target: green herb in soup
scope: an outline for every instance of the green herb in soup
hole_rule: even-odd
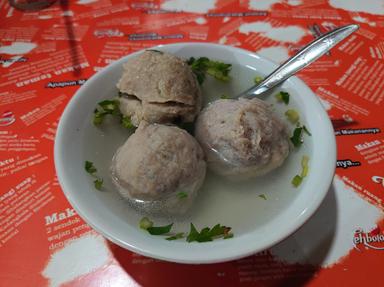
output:
[[[300,119],[300,115],[299,114],[296,110],[292,109],[288,109],[285,113],[285,114],[287,118],[292,124],[296,124],[298,123]]]
[[[265,200],[267,200],[266,196],[264,194],[260,194],[259,197]]]
[[[260,76],[256,76],[254,79],[254,83],[256,84],[260,84],[264,79],[264,78]]]
[[[298,127],[294,129],[292,137],[290,139],[292,143],[295,147],[300,147],[302,145],[303,141],[302,137],[303,129],[302,127]]]
[[[170,241],[180,239],[184,237],[184,233],[182,232],[180,233],[176,233],[175,235],[165,238],[166,240]]]
[[[97,170],[94,166],[92,162],[88,161],[85,161],[85,168],[86,172],[92,175],[97,172]]]
[[[295,147],[300,147],[304,141],[303,138],[303,132],[304,132],[309,136],[311,136],[311,134],[305,126],[303,125],[304,126],[299,126],[294,129],[292,137],[290,139],[292,143]]]
[[[193,242],[195,241],[200,243],[205,242],[213,241],[214,239],[219,238],[226,236],[228,236],[229,232],[232,229],[229,227],[223,226],[219,224],[216,225],[212,228],[206,227],[204,228],[199,232],[193,224],[191,222],[190,231],[187,237],[187,241],[189,242]]]
[[[96,178],[98,179],[94,180],[94,185],[97,190],[101,190],[103,183],[103,179],[101,178]]]
[[[181,192],[177,193],[178,198],[180,199],[184,199],[188,197],[188,194],[185,192]]]
[[[204,82],[206,75],[207,74],[213,77],[218,80],[225,82],[229,82],[230,78],[229,74],[231,69],[232,64],[228,64],[218,61],[213,61],[206,57],[202,57],[198,58],[191,57],[187,62],[195,74],[200,85]]]
[[[94,111],[93,120],[93,124],[97,126],[101,125],[103,122],[106,116],[109,115],[114,116],[118,118],[122,126],[128,129],[133,129],[135,128],[131,121],[131,119],[127,116],[123,116],[121,112],[119,107],[120,105],[120,101],[116,99],[111,99],[113,100],[104,100],[100,102],[99,102],[97,107]],[[120,92],[118,96],[121,96]]]
[[[289,104],[290,96],[290,94],[286,92],[282,91],[275,95],[275,96],[278,102],[282,102],[286,104],[287,105]]]
[[[131,121],[130,117],[126,116],[122,116],[121,122],[122,126],[128,129],[132,129],[135,128]]]
[[[186,237],[186,242],[197,242],[199,243],[212,241],[219,238],[226,239],[232,238],[234,235],[230,232],[232,227],[227,227],[220,224],[217,224],[211,228],[207,227],[204,228],[199,232],[193,224],[191,223],[189,232]],[[183,238],[185,237],[185,233],[181,232],[170,234],[173,224],[173,223],[163,226],[153,226],[153,222],[146,217],[143,217],[139,223],[139,227],[147,231],[152,235],[170,235],[164,239],[171,241]]]
[[[303,126],[302,126],[304,131],[307,135],[312,136],[312,135],[306,127],[304,124]]]
[[[168,234],[170,231],[173,225],[173,223],[171,223],[171,224],[163,226],[157,226],[159,227],[154,226],[148,227],[146,230],[152,235],[161,235]]]
[[[103,183],[103,179],[99,177],[95,174],[97,171],[97,170],[93,163],[89,161],[85,161],[84,168],[86,171],[88,173],[95,178],[96,178],[94,181],[94,186],[97,190],[101,190],[102,188]]]
[[[293,186],[297,188],[302,182],[303,178],[299,175],[295,175],[291,182]]]
[[[140,220],[139,225],[139,227],[142,229],[147,230],[149,228],[153,226],[153,222],[146,217],[144,217]]]
[[[234,237],[234,234],[230,232],[230,233],[227,234],[223,236],[223,239],[229,239]]]
[[[173,223],[163,226],[153,226],[153,222],[146,217],[144,217],[140,220],[139,225],[140,228],[145,230],[152,235],[161,235],[168,234],[170,231],[173,225]]]
[[[297,188],[302,182],[304,178],[308,175],[309,167],[308,168],[309,157],[305,155],[302,157],[301,164],[302,169],[300,175],[295,175],[291,182],[293,186]]]

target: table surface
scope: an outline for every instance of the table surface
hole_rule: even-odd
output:
[[[379,284],[384,258],[383,208],[384,190],[384,121],[383,110],[384,88],[384,0],[353,1],[341,0],[171,0],[165,1],[91,0],[61,1],[44,10],[23,12],[11,8],[6,0],[1,0],[0,5],[0,267],[0,286],[282,286],[360,286],[364,284]],[[57,123],[65,106],[79,86],[96,72],[115,60],[134,51],[160,44],[180,42],[210,42],[240,47],[260,54],[277,62],[282,62],[307,43],[327,31],[347,23],[360,23],[361,29],[325,56],[300,73],[299,77],[307,83],[322,101],[334,125],[338,148],[336,176],[325,200],[314,216],[292,236],[268,250],[237,261],[207,265],[186,265],[163,262],[129,252],[107,241],[88,226],[73,210],[63,194],[57,181],[53,160],[53,145]]]

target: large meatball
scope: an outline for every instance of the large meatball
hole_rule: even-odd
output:
[[[193,137],[185,131],[177,127],[158,124],[150,124],[142,122],[139,127],[118,150],[114,156],[111,168],[113,180],[123,198],[139,203],[140,207],[147,208],[147,212],[183,213],[189,208],[204,180],[206,171],[206,165],[201,147]]]
[[[142,120],[152,123],[193,122],[201,107],[201,90],[194,74],[188,64],[183,60],[175,56],[160,51],[148,50],[135,57],[129,59],[124,65],[124,69],[123,74],[117,85],[121,93],[120,102],[120,109],[123,114],[130,117],[133,124],[137,127]]]
[[[279,119],[264,101],[257,99],[244,99],[234,100],[227,99],[215,101],[202,111],[197,120],[195,132],[195,136],[200,143],[206,155],[208,167],[216,173],[234,179],[248,178],[265,174],[281,165],[287,157],[290,149],[290,145],[288,133],[286,125]]]

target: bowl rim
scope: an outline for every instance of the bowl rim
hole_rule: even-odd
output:
[[[83,220],[95,230],[117,245],[136,253],[153,258],[179,263],[200,264],[216,263],[229,261],[245,257],[267,249],[283,240],[296,231],[313,215],[323,201],[332,182],[334,176],[336,165],[336,142],[332,125],[327,113],[322,106],[318,98],[308,86],[301,80],[294,76],[288,79],[289,82],[297,86],[312,97],[312,101],[317,102],[319,115],[324,125],[326,131],[328,148],[326,150],[327,157],[321,178],[316,187],[318,194],[318,201],[310,203],[301,213],[298,219],[289,225],[282,227],[283,232],[277,233],[281,236],[276,236],[261,247],[255,247],[251,240],[245,240],[248,244],[237,244],[235,249],[226,248],[224,242],[215,241],[215,245],[225,247],[220,249],[222,252],[216,252],[214,256],[204,253],[199,257],[188,258],[183,254],[167,254],[158,249],[154,252],[145,248],[141,248],[117,238],[106,226],[93,220],[82,208],[83,203],[79,203],[69,190],[69,186],[65,177],[64,167],[63,142],[65,135],[65,124],[78,99],[85,89],[89,88],[93,82],[102,79],[105,73],[121,65],[129,58],[134,56],[148,49],[167,49],[189,47],[194,46],[199,49],[210,48],[214,48],[228,50],[236,54],[240,54],[256,58],[272,68],[275,69],[278,65],[271,61],[247,50],[235,47],[211,43],[191,42],[181,42],[179,43],[158,45],[131,53],[108,65],[88,79],[84,85],[79,88],[70,100],[60,118],[54,144],[54,161],[57,175],[61,188],[69,202]],[[200,249],[189,248],[192,252]]]

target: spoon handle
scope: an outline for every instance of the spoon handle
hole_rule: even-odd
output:
[[[313,41],[302,49],[295,55],[285,62],[269,75],[258,85],[254,86],[237,96],[238,97],[244,97],[251,98],[261,94],[269,90],[310,64],[326,53],[332,48],[358,29],[360,25],[354,24],[349,25],[343,26],[327,33]]]

